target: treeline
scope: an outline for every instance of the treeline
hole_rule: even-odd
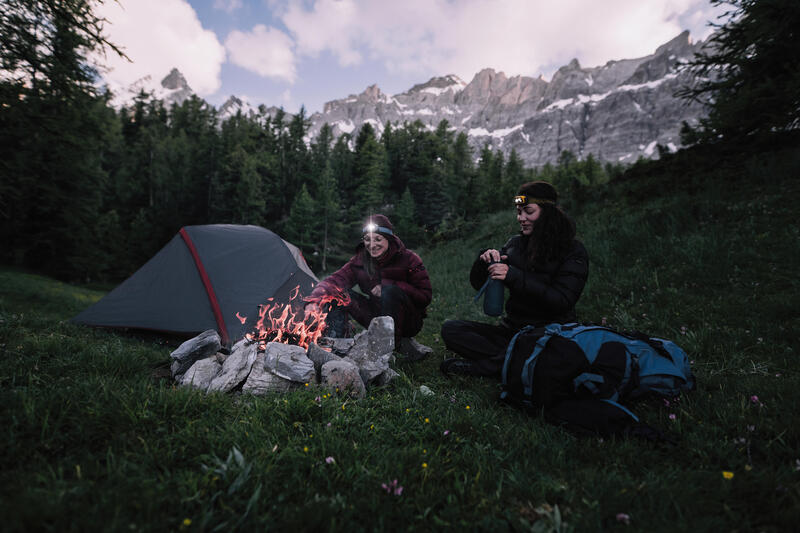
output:
[[[387,126],[380,136],[368,122],[353,136],[345,134],[336,138],[327,124],[309,143],[309,123],[304,110],[291,117],[282,111],[246,117],[240,114],[221,122],[215,109],[196,97],[166,109],[160,101],[142,93],[131,105],[118,111],[109,107],[104,96],[64,104],[75,112],[65,114],[61,108],[35,114],[54,122],[43,128],[24,121],[4,123],[5,130],[18,141],[12,150],[4,148],[9,191],[14,200],[3,205],[2,232],[8,260],[67,278],[120,279],[139,267],[184,225],[212,223],[254,224],[269,228],[301,247],[313,268],[325,270],[350,255],[365,216],[380,211],[392,216],[400,236],[412,246],[467,229],[478,214],[507,207],[517,186],[528,179],[541,178],[573,188],[607,179],[606,168],[591,158],[581,162],[565,151],[559,164],[536,171],[526,169],[514,150],[507,156],[486,146],[476,157],[464,133],[456,134],[445,120],[432,132],[419,122]],[[31,106],[44,106],[43,98],[27,97],[13,104],[20,117],[32,115]]]

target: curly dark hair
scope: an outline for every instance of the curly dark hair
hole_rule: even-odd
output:
[[[576,227],[574,222],[559,206],[549,203],[538,204],[541,210],[540,217],[533,223],[533,230],[526,243],[526,263],[530,268],[535,263],[542,263],[561,260],[570,252],[576,233]]]
[[[534,202],[541,208],[541,213],[533,225],[533,230],[530,236],[524,239],[526,243],[526,263],[530,268],[536,263],[542,263],[560,260],[569,253],[576,234],[576,227],[574,222],[561,208],[557,203],[558,194],[552,185],[543,181],[536,181],[522,184],[517,193],[541,200]]]

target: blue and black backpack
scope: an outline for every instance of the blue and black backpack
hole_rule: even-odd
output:
[[[624,403],[647,396],[672,397],[696,388],[686,352],[671,341],[652,337],[636,332],[620,332],[604,326],[573,324],[551,324],[540,328],[525,327],[512,338],[507,349],[502,374],[502,388],[501,399],[532,411],[542,411],[549,422],[561,425],[575,432],[605,435],[632,433],[657,440],[665,436],[643,423]]]

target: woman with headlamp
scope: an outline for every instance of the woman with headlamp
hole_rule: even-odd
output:
[[[432,293],[430,279],[422,261],[418,255],[405,247],[404,243],[398,238],[389,219],[383,215],[377,214],[368,218],[362,230],[362,240],[357,247],[355,255],[342,267],[319,283],[307,299],[307,306],[317,306],[327,295],[349,294],[349,301],[343,310],[365,328],[375,316],[390,316],[394,319],[397,349],[413,360],[422,359],[430,350],[411,339],[422,329],[426,307],[431,303]],[[344,336],[347,316],[342,313],[342,308],[334,308],[327,316],[332,329],[326,333],[330,336]],[[350,290],[357,284],[363,295]]]
[[[547,182],[536,181],[523,184],[514,200],[520,231],[518,235],[511,237],[501,249],[488,249],[481,252],[471,268],[470,283],[478,290],[489,278],[501,281],[509,291],[504,314],[499,324],[488,324],[474,321],[448,320],[442,326],[441,335],[447,349],[463,357],[447,359],[441,363],[442,373],[499,377],[509,341],[523,326],[532,325],[536,327],[552,323],[576,322],[575,306],[588,278],[588,254],[582,243],[575,239],[575,224],[557,205],[558,196],[554,187]]]

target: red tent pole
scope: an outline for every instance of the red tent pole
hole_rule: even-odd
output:
[[[193,242],[184,227],[180,229],[180,234],[183,239],[193,258],[208,296],[210,304],[216,320],[220,333],[222,345],[227,346],[229,339],[228,333],[216,295],[210,280],[200,257]]]

